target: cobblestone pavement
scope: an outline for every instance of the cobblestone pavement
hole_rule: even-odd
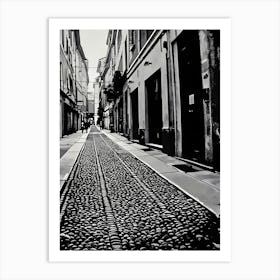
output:
[[[220,221],[216,216],[197,202],[168,182],[139,160],[123,149],[94,127],[92,127],[84,147],[65,186],[61,191],[61,209],[60,244],[61,250],[215,250],[219,249],[220,238],[219,229]]]

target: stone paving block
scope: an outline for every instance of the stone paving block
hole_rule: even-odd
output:
[[[74,163],[76,159],[78,154],[77,155],[77,151],[74,151],[68,150],[68,152],[61,158],[60,165],[68,165],[72,163],[73,161]]]
[[[213,174],[212,172],[205,170],[201,171],[191,172],[188,172],[188,175],[190,175],[194,177],[198,178],[203,175],[209,175]]]
[[[148,155],[142,155],[144,156],[139,156],[139,157],[143,162],[147,164],[155,170],[160,173],[174,172],[178,172],[179,171],[175,168],[169,165],[167,165],[161,161],[157,159],[152,156]],[[134,151],[131,151],[132,154],[134,154]]]
[[[69,152],[79,152],[83,146],[84,144],[84,142],[78,142],[80,143],[75,143],[69,150]]]
[[[209,171],[199,171],[197,172],[189,172],[188,175],[193,177],[197,179],[197,180],[201,180],[201,181],[209,184],[213,186],[214,186],[219,189],[220,187],[220,175]]]
[[[134,143],[129,145],[131,146],[135,149],[143,149],[143,145],[137,144],[138,143]]]
[[[205,182],[214,186],[218,188],[219,190],[220,188],[220,178],[206,178],[208,179],[204,179],[203,182]]]
[[[175,184],[188,193],[192,196],[196,198],[209,208],[216,211],[219,211],[220,196],[220,192],[218,191],[214,188],[209,187],[209,185],[202,182],[196,180],[190,176],[187,175],[182,173],[176,172],[178,173],[168,173],[164,174],[164,178],[165,177]],[[216,212],[216,214],[220,214],[218,213]]]
[[[157,155],[157,154],[153,156],[157,158],[160,160],[168,164],[182,164],[182,161],[179,160],[173,157],[169,156],[165,154],[159,154]]]
[[[145,152],[147,153],[147,154],[155,156],[158,155],[162,155],[162,152],[158,150],[150,150]]]
[[[127,145],[125,146],[121,146],[128,151],[131,151],[140,150],[131,145]]]
[[[140,150],[137,150],[133,151],[133,154],[136,156],[146,156],[146,153],[144,151]]]

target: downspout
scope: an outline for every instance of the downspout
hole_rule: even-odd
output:
[[[163,46],[166,50],[166,55],[165,53],[166,59],[166,68],[167,80],[168,100],[168,119],[169,125],[167,133],[168,133],[168,145],[167,150],[169,155],[174,156],[175,152],[175,148],[174,144],[171,143],[175,143],[174,124],[174,107],[172,94],[172,90],[170,78],[172,74],[170,73],[171,69],[170,64],[171,47],[170,38],[170,33],[167,29],[166,33],[166,37],[167,39],[168,40],[163,42]]]

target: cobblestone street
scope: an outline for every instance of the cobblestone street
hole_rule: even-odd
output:
[[[220,238],[219,229],[219,219],[212,213],[190,197],[171,184],[142,162],[108,138],[103,132],[93,126],[86,140],[84,147],[79,156],[65,185],[61,190],[61,229],[60,242],[61,250],[215,250],[219,249]]]

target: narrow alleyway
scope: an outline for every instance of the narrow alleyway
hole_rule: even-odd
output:
[[[84,147],[65,185],[61,190],[61,250],[193,250],[214,250],[219,248],[220,239],[219,230],[219,220],[215,215],[178,189],[156,173],[149,167],[116,144],[103,133],[93,126],[88,136]]]

